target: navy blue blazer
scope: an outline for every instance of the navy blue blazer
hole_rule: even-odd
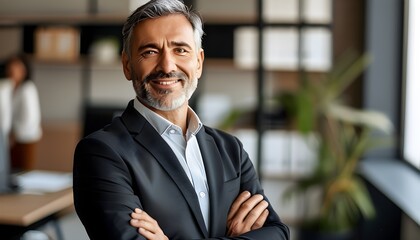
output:
[[[77,145],[74,156],[73,183],[75,209],[90,238],[103,240],[132,239],[145,239],[129,224],[130,214],[136,206],[144,210],[157,221],[165,234],[171,239],[235,239],[226,237],[226,227],[227,215],[231,205],[240,192],[247,190],[254,194],[263,192],[253,165],[238,139],[226,133],[207,127],[202,128],[196,136],[201,150],[208,180],[210,199],[210,213],[209,230],[206,229],[196,194],[188,178],[170,147],[144,117],[135,110],[131,101],[121,117],[115,118],[110,125],[82,139]],[[270,204],[269,209],[270,214],[264,226],[260,229],[249,232],[236,239],[258,239],[264,240],[289,239],[289,228],[281,222]]]

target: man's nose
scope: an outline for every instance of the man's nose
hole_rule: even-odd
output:
[[[159,59],[159,60],[156,71],[161,71],[165,73],[169,73],[177,70],[176,61],[175,57],[174,57],[170,52],[166,51],[162,53]]]

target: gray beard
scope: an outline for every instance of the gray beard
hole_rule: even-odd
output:
[[[147,86],[147,83],[144,81],[139,82],[139,80],[133,76],[132,78],[133,84],[134,89],[138,98],[144,103],[153,108],[163,111],[171,111],[180,108],[185,102],[189,100],[196,89],[198,84],[198,79],[193,80],[190,85],[184,86],[183,93],[175,99],[172,99],[170,103],[166,99],[167,95],[171,94],[173,91],[163,91],[159,92],[160,97],[153,97],[153,96]],[[185,80],[184,84],[189,84]]]

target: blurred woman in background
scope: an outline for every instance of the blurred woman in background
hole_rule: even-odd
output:
[[[36,160],[36,145],[42,137],[40,104],[39,101],[38,91],[35,84],[31,79],[31,69],[27,58],[23,55],[16,55],[8,59],[5,63],[5,73],[6,81],[10,81],[11,110],[0,114],[12,115],[8,117],[2,116],[6,119],[11,119],[11,124],[5,124],[4,129],[9,125],[9,129],[3,130],[10,135],[9,142],[11,149],[11,167],[14,169],[28,170],[34,168]]]

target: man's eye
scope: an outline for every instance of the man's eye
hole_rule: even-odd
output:
[[[182,54],[183,55],[187,53],[188,51],[186,49],[182,48],[178,48],[177,50],[176,48],[176,52],[179,54]]]
[[[145,50],[142,54],[143,58],[144,57],[152,56],[156,54],[156,51],[150,50],[146,51]]]

